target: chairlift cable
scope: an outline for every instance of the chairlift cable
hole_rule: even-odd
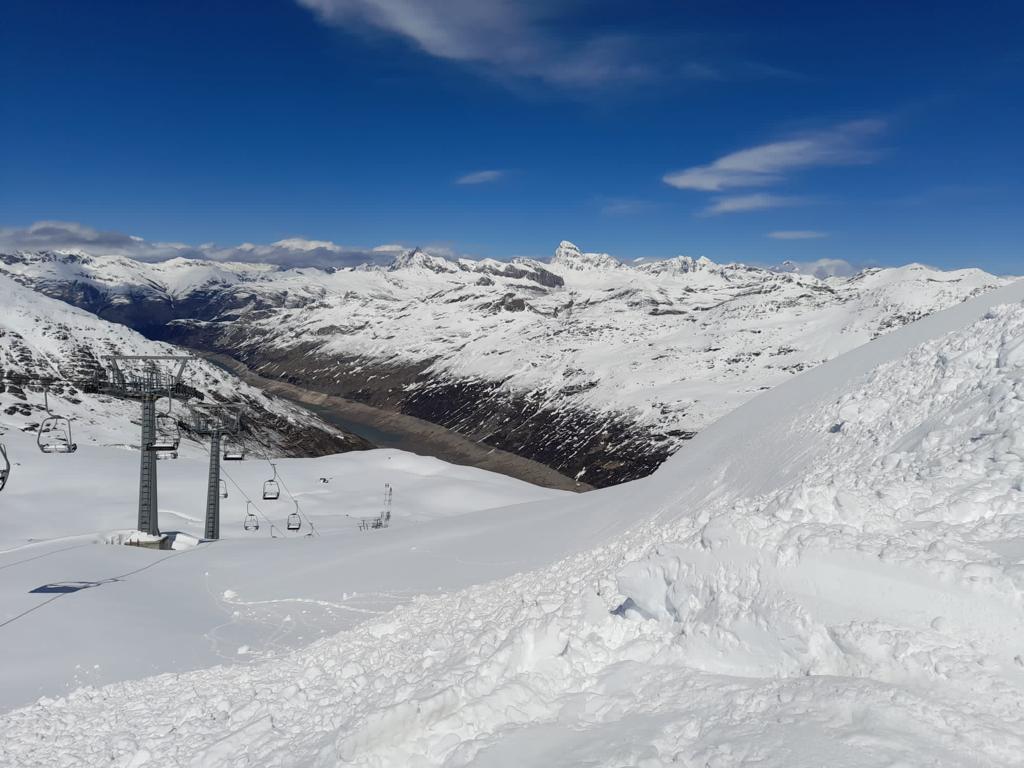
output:
[[[304,522],[309,526],[311,535],[320,536],[319,532],[316,528],[311,518],[302,510],[298,500],[290,490],[275,462],[271,462],[265,448],[261,446],[260,451],[265,461],[270,465],[274,472],[277,481],[285,491],[289,498],[295,505],[295,511]]]
[[[249,504],[253,507],[261,518],[268,524],[271,536],[275,537],[273,532],[277,529],[273,522],[253,500],[246,493],[244,489],[230,474],[221,463],[219,467],[220,473],[226,477],[246,501]],[[209,449],[204,443],[200,443],[206,453],[209,454]]]

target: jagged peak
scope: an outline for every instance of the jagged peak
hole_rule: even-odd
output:
[[[636,269],[654,274],[683,274],[704,271],[709,272],[720,271],[723,267],[705,256],[696,258],[684,255],[680,255],[673,258],[649,262],[637,265]]]
[[[606,253],[584,253],[572,242],[564,240],[559,244],[549,264],[575,270],[608,269],[617,269],[623,266],[618,260]]]
[[[397,255],[388,268],[391,271],[416,268],[425,269],[436,273],[455,272],[459,271],[459,266],[443,256],[429,253],[419,248],[414,248]]]

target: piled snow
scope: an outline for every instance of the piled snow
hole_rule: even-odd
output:
[[[650,479],[557,502],[530,505],[464,532],[461,556],[515,575],[460,591],[414,598],[386,615],[272,661],[133,681],[41,701],[0,718],[0,759],[19,765],[509,766],[799,766],[1019,765],[1024,748],[1024,550],[1021,423],[1024,404],[1024,285],[1015,285],[903,329],[794,380],[718,421]],[[552,557],[552,566],[522,570],[529,558]]]

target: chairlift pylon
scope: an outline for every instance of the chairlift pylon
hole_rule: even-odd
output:
[[[288,531],[296,532],[300,530],[302,526],[301,517],[299,513],[299,506],[297,500],[295,503],[295,510],[288,517],[286,523],[286,527]]]
[[[250,509],[252,502],[247,502],[246,513],[243,523],[244,530],[249,531],[258,531],[260,527],[259,519]]]
[[[74,453],[77,449],[77,445],[73,440],[71,422],[68,418],[54,414],[50,410],[48,402],[48,389],[44,389],[44,405],[48,415],[40,424],[37,434],[37,445],[43,453]]]
[[[0,444],[0,491],[3,490],[10,476],[11,466],[7,453],[6,448],[1,442]]]
[[[265,500],[277,500],[280,496],[280,488],[277,479],[277,475],[276,464],[270,463],[273,470],[273,477],[269,480],[265,481],[263,485],[263,491],[262,498]]]

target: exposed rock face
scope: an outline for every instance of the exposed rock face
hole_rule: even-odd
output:
[[[486,443],[533,458],[597,486],[646,475],[697,430],[762,390],[902,324],[1006,282],[977,270],[943,272],[916,265],[829,279],[684,256],[630,268],[606,254],[586,253],[564,240],[549,264],[522,258],[512,262],[451,260],[416,249],[402,255],[391,266],[333,270],[277,268],[259,264],[217,263],[180,259],[156,265],[69,252],[0,255],[0,271],[35,289],[156,338],[233,356],[264,376],[425,418]]]

